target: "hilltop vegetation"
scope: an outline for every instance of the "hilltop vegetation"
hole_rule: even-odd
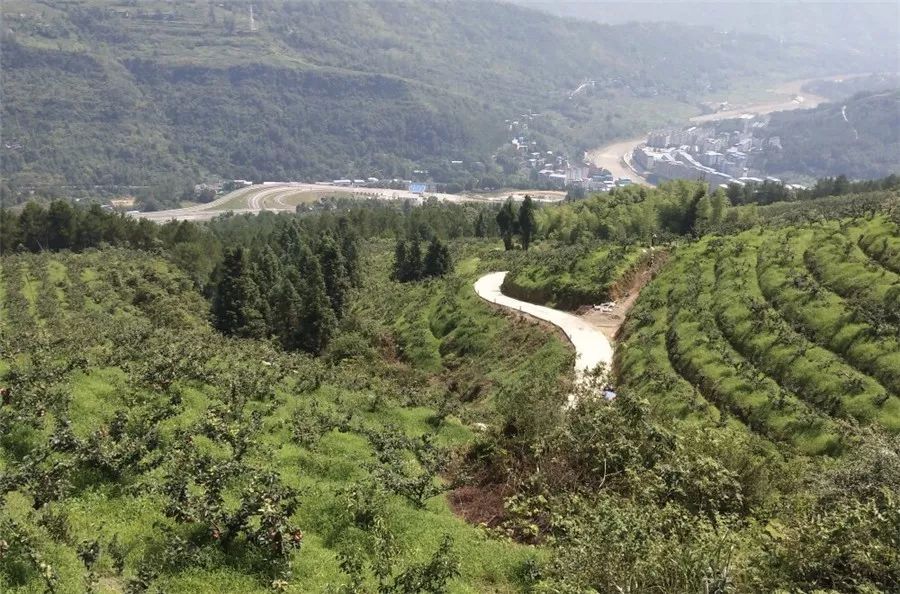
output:
[[[767,137],[779,137],[783,150],[766,150],[760,169],[774,176],[799,175],[815,178],[842,174],[854,179],[869,179],[900,173],[900,90],[895,90],[861,93],[841,102],[825,104],[811,110],[796,110],[772,114],[770,122],[766,129]]]
[[[576,246],[542,245],[530,252],[531,261],[518,269],[519,282],[539,279],[543,291],[533,295],[547,302],[572,282],[602,271],[595,257],[613,246],[591,247],[584,234],[607,239],[609,230],[623,221],[633,243],[666,222],[681,232],[668,238],[669,259],[640,295],[618,337],[612,374],[619,394],[612,405],[590,399],[581,400],[562,426],[532,439],[516,469],[525,476],[506,523],[536,538],[546,537],[553,552],[549,573],[574,591],[779,591],[894,591],[900,583],[896,536],[900,513],[895,500],[900,488],[900,398],[896,370],[900,368],[900,330],[897,317],[900,280],[892,260],[897,239],[897,191],[804,200],[800,202],[729,207],[717,224],[702,233],[683,216],[659,217],[665,205],[683,204],[682,214],[697,213],[699,186],[672,184],[622,202],[599,198],[543,211],[543,234],[578,225]],[[861,490],[850,487],[849,476],[860,481]]]
[[[672,114],[691,112],[693,102],[704,94],[726,88],[739,69],[746,76],[808,75],[818,68],[804,52],[752,35],[729,35],[672,25],[610,26],[572,22],[508,5],[489,2],[253,2],[256,31],[250,31],[248,2],[121,2],[84,0],[62,3],[14,0],[3,3],[3,188],[7,199],[35,190],[51,195],[79,193],[91,188],[137,192],[170,203],[194,182],[210,177],[265,179],[359,177],[410,177],[413,169],[428,169],[437,182],[471,183],[505,176],[489,155],[508,140],[505,120],[539,112],[530,127],[533,134],[555,148],[581,149],[665,123]],[[571,99],[567,96],[586,77],[597,81],[592,91]],[[449,160],[465,160],[461,169]]]

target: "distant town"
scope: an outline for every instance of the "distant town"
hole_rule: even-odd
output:
[[[682,129],[664,129],[651,132],[645,142],[635,147],[631,155],[624,155],[627,164],[641,174],[658,180],[679,179],[703,179],[713,187],[735,184],[741,185],[751,182],[760,183],[766,180],[780,182],[782,180],[763,174],[760,167],[767,152],[783,150],[779,136],[769,134],[767,128],[770,117],[744,114],[735,118],[715,121]],[[806,187],[800,184],[787,184],[789,188],[800,189]]]

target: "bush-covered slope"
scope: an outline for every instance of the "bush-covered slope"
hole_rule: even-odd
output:
[[[766,135],[780,139],[783,150],[766,150],[761,169],[773,175],[799,174],[817,178],[828,176],[843,175],[857,179],[872,179],[900,172],[900,90],[860,94],[841,102],[825,104],[811,110],[797,110],[773,114]]]
[[[602,303],[610,300],[612,286],[634,271],[645,257],[646,250],[633,246],[602,245],[592,248],[584,244],[554,249],[533,249],[518,258],[512,263],[510,272],[504,280],[503,293],[528,301],[545,304],[562,309],[575,309],[581,306]]]
[[[490,163],[489,155],[506,137],[506,120],[541,112],[531,123],[532,131],[564,146],[588,146],[664,122],[658,112],[683,113],[697,97],[728,85],[735,75],[787,75],[814,71],[806,57],[753,35],[732,36],[671,25],[609,26],[572,22],[504,4],[485,2],[254,2],[255,30],[250,31],[248,3],[79,1],[63,3],[15,0],[3,4],[3,175],[9,190],[69,186],[169,184],[174,195],[184,182],[208,175],[255,179],[409,176],[413,167],[446,168],[448,159],[465,159],[473,175],[485,174],[473,162]],[[569,93],[586,78],[597,81],[593,91],[570,100]]]
[[[544,552],[490,538],[453,516],[442,493],[447,482],[436,475],[452,450],[474,438],[460,417],[491,421],[493,409],[482,406],[512,391],[522,369],[543,370],[555,383],[571,360],[563,343],[528,323],[511,323],[479,304],[469,284],[479,261],[471,259],[457,278],[418,285],[389,283],[381,247],[375,246],[366,255],[365,299],[379,295],[378,304],[404,304],[404,311],[376,309],[360,298],[345,330],[321,359],[282,352],[268,342],[223,338],[206,323],[207,305],[190,280],[167,261],[140,251],[122,249],[3,257],[0,431],[0,589],[5,592],[53,591],[80,592],[95,586],[107,591],[143,591],[149,587],[171,592],[362,591],[381,583],[405,592],[423,591],[427,583],[447,583],[453,592],[509,592],[521,589],[523,570]],[[491,348],[493,340],[528,345],[517,358],[500,358]],[[491,371],[470,369],[465,363],[476,357]],[[376,563],[388,572],[376,578],[370,567]]]

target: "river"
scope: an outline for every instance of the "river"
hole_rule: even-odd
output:
[[[748,113],[758,115],[795,109],[810,109],[826,101],[826,98],[811,94],[802,94],[802,87],[807,83],[819,80],[839,80],[866,75],[859,73],[800,79],[784,82],[767,91],[773,96],[765,100],[744,105],[738,105],[732,109],[692,117],[688,122],[701,123],[732,118]],[[646,135],[626,140],[620,140],[588,151],[588,158],[594,165],[607,169],[616,177],[627,177],[637,182],[652,185],[634,169],[630,166],[630,157],[634,149],[646,140]]]

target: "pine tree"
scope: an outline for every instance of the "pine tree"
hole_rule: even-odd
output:
[[[268,330],[269,335],[277,334],[276,311],[277,305],[276,303],[280,280],[283,274],[283,267],[277,256],[268,243],[262,249],[255,251],[252,261],[253,265],[254,279],[261,293],[262,303],[261,308]]]
[[[299,313],[299,330],[300,348],[310,353],[318,354],[326,348],[337,327],[337,321],[326,293],[321,274],[316,268],[304,275],[301,296],[302,307]]]
[[[506,251],[513,249],[513,237],[514,236],[517,217],[516,209],[510,196],[504,203],[497,215],[496,220],[504,245]]]
[[[410,244],[407,253],[405,278],[410,281],[418,280],[422,278],[422,256],[420,244],[418,238],[414,238]]]
[[[261,307],[261,297],[243,248],[230,248],[225,251],[219,279],[216,287],[212,310],[214,326],[225,334],[246,337],[262,337],[266,335],[266,326]]]
[[[713,195],[711,203],[712,208],[711,219],[711,224],[714,228],[718,228],[724,220],[725,213],[728,208],[729,204],[728,198],[723,190],[719,189]]]
[[[486,226],[483,214],[483,211],[479,211],[478,215],[475,222],[474,228],[474,232],[476,237],[482,238],[486,236]]]
[[[693,233],[697,236],[701,236],[709,230],[712,223],[713,206],[708,195],[704,194],[697,202],[694,207],[693,224]]]
[[[452,265],[449,249],[434,236],[429,245],[424,260],[423,271],[424,277],[442,277],[451,269]]]
[[[328,296],[321,268],[318,261],[307,247],[303,246],[300,255],[300,262],[297,268],[300,275],[300,283],[295,283],[301,298],[302,305],[298,315],[299,325],[299,345],[301,349],[311,353],[320,353],[327,345],[337,327],[337,321]]]
[[[345,217],[341,217],[338,222],[338,233],[340,241],[340,246],[343,257],[348,280],[352,286],[359,286],[361,279],[359,267],[359,261],[358,238],[350,225],[350,221]]]
[[[535,213],[535,208],[530,195],[526,195],[519,211],[518,216],[518,225],[523,249],[527,251],[529,248],[536,226]]]
[[[302,308],[301,298],[290,279],[297,274],[288,275],[286,274],[279,283],[274,293],[274,332],[283,348],[290,351],[301,349],[300,330],[300,312]]]
[[[278,240],[278,245],[280,253],[282,257],[282,263],[291,266],[297,266],[302,257],[304,248],[307,248],[307,244],[303,239],[300,234],[299,226],[295,220],[291,220],[290,224],[280,233]]]
[[[39,205],[35,202],[27,202],[19,216],[19,224],[21,231],[23,245],[30,251],[40,251],[45,249],[49,249],[48,240],[48,224],[46,211]]]
[[[330,232],[325,232],[321,237],[318,248],[318,256],[328,297],[335,315],[338,319],[342,318],[346,296],[350,283],[345,267],[344,259],[339,247]]]
[[[75,212],[69,203],[61,200],[58,200],[51,203],[47,215],[47,221],[49,237],[48,239],[50,249],[57,250],[71,248],[74,246],[76,238],[76,223]]]
[[[405,241],[401,239],[398,239],[395,245],[394,263],[392,275],[392,279],[398,282],[405,282],[409,280],[406,276],[407,272],[407,246]]]

